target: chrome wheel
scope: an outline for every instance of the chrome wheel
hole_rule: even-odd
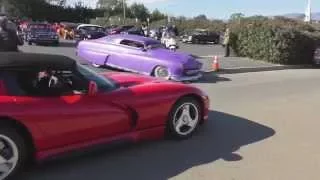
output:
[[[96,68],[98,68],[102,66],[95,63],[92,63],[92,66]]]
[[[168,69],[164,67],[158,66],[154,71],[154,75],[155,77],[168,79],[169,77],[169,73]]]
[[[18,163],[19,158],[19,154],[17,145],[15,144],[13,140],[12,141],[9,137],[2,135],[0,135],[0,179],[3,179],[10,175],[14,170],[16,167]]]
[[[199,111],[197,107],[197,106],[192,103],[184,103],[176,109],[176,111],[174,114],[174,121],[173,123],[174,129],[176,132],[178,134],[182,136],[186,136],[193,132],[197,126],[199,122]]]

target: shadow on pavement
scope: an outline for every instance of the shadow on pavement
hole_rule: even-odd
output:
[[[141,180],[164,180],[173,177],[182,173],[189,169],[197,166],[215,162],[217,160],[222,159],[226,161],[241,161],[243,157],[235,152],[241,147],[264,140],[274,135],[275,131],[268,127],[246,119],[221,112],[211,111],[209,120],[191,139],[184,141],[164,141],[149,143],[141,143],[137,145],[109,150],[104,150],[94,153],[47,163],[40,165],[21,175],[20,179],[29,180],[86,180],[90,179],[99,180],[107,180],[105,179],[120,180],[134,179]]]
[[[37,43],[36,46],[48,47],[59,48],[59,47],[62,48],[66,47],[75,48],[76,46],[74,42],[70,41],[71,42],[65,41],[61,42],[60,41],[59,45],[52,44],[46,43]]]
[[[208,73],[204,73],[202,78],[198,81],[195,82],[198,83],[215,83],[227,81],[231,81],[231,79],[223,77],[218,74],[214,72],[206,72]]]
[[[76,46],[75,42],[69,41],[63,41],[65,42],[60,42],[59,45],[59,47],[68,47],[75,48]]]

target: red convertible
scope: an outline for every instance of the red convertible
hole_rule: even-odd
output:
[[[208,119],[209,98],[206,94],[193,86],[168,81],[151,77],[126,73],[110,73],[98,74],[73,60],[65,56],[19,53],[0,53],[0,168],[0,180],[10,177],[22,168],[31,160],[41,160],[64,153],[101,144],[111,144],[117,142],[137,142],[143,140],[153,140],[160,139],[166,135],[175,139],[187,139],[196,131],[197,127]]]

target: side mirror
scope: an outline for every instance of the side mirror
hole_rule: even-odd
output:
[[[98,87],[96,83],[94,81],[90,81],[89,84],[88,91],[88,95],[91,96],[95,96],[96,95],[98,91]]]

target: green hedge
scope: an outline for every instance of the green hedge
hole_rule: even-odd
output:
[[[278,64],[311,64],[313,61],[313,56],[319,37],[315,29],[311,26],[302,22],[295,21],[283,18],[268,19],[266,18],[254,18],[245,18],[237,22],[231,22],[229,26],[231,30],[230,41],[231,46],[239,56],[249,57],[253,59],[262,60]]]

